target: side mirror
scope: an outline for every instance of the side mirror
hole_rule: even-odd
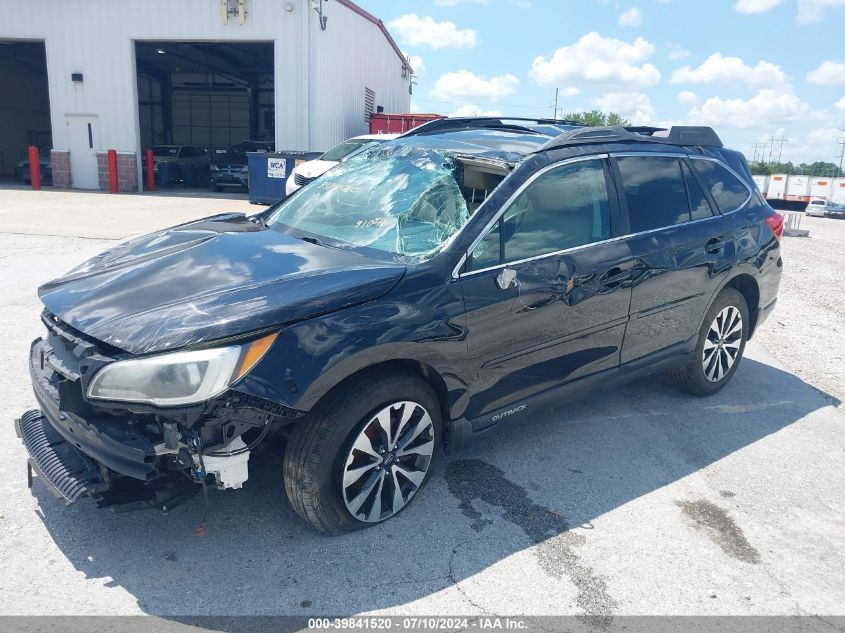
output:
[[[517,282],[517,274],[516,270],[508,268],[504,268],[496,278],[496,283],[500,290],[505,290],[509,288],[513,285],[515,286]]]

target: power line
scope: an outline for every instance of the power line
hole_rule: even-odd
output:
[[[781,162],[783,146],[784,143],[788,142],[788,138],[782,138],[776,139],[772,138],[773,146],[775,142],[780,142],[780,146],[778,156],[778,163],[780,163]]]

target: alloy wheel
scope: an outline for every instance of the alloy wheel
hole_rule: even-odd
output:
[[[430,415],[422,405],[409,401],[400,401],[387,406],[378,411],[365,423],[352,443],[345,461],[342,476],[342,493],[347,510],[357,519],[366,522],[378,522],[395,514],[408,504],[423,482],[431,464],[435,442],[434,426]]]
[[[711,382],[719,382],[727,374],[738,359],[743,337],[743,325],[741,311],[736,307],[731,305],[724,308],[717,314],[710,327],[704,342],[702,362],[705,378]]]

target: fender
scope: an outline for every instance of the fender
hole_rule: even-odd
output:
[[[446,385],[451,413],[455,415],[466,395],[467,346],[463,298],[459,284],[446,285],[408,293],[396,292],[372,302],[298,323],[283,329],[272,348],[252,371],[233,387],[237,390],[272,401],[306,413],[327,393],[343,380],[372,366],[388,361],[407,360],[429,366],[441,376]]]
[[[765,272],[772,266],[781,267],[779,243],[773,235],[765,235],[766,226],[759,221],[762,210],[758,204],[737,212],[736,221],[741,227],[736,231],[735,238],[737,242],[737,259],[723,280],[712,293],[707,303],[708,308],[722,290],[730,285],[740,276],[750,277],[757,286],[759,295],[758,306],[749,306],[749,310],[754,312],[754,330],[759,322],[756,316],[762,307],[768,304],[776,296],[779,283],[779,275],[769,275]],[[706,309],[699,320],[699,331],[703,324],[706,313]],[[753,329],[749,338],[754,334]]]

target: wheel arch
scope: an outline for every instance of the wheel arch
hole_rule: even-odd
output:
[[[441,373],[431,365],[422,361],[408,358],[399,358],[379,361],[356,370],[350,373],[317,396],[312,394],[313,403],[309,410],[314,410],[322,403],[327,401],[340,391],[361,380],[380,374],[395,375],[399,374],[417,377],[430,386],[436,397],[440,407],[441,417],[444,424],[451,418],[450,392],[445,380]]]
[[[725,288],[732,288],[738,291],[745,298],[748,310],[750,323],[749,326],[749,340],[755,332],[759,314],[760,289],[756,279],[751,275],[747,273],[741,273],[732,277],[725,283],[720,291]]]

